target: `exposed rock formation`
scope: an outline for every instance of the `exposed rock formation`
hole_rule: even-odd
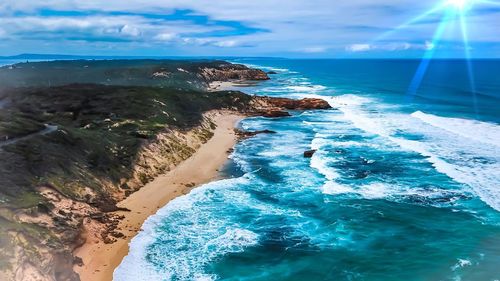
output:
[[[285,98],[280,98],[262,97],[261,100],[271,106],[292,110],[309,110],[328,109],[332,108],[328,102],[322,99],[314,98],[306,98],[298,100]]]
[[[263,117],[271,118],[288,117],[292,115],[289,112],[281,110],[272,109],[270,110],[266,110],[262,111],[259,113],[257,114]]]
[[[239,129],[235,129],[236,135],[240,138],[247,138],[255,136],[259,134],[274,134],[277,132],[270,130],[266,130],[250,131],[246,131]]]
[[[270,79],[267,74],[263,71],[258,69],[249,68],[243,65],[222,63],[214,67],[206,67],[200,68],[200,74],[205,80],[209,82],[216,81],[244,80],[256,81],[263,80],[268,80]]]
[[[304,155],[305,158],[312,158],[312,157],[315,153],[318,150],[312,149],[314,150],[309,150],[305,151],[303,155]]]
[[[287,117],[292,115],[284,110],[308,110],[329,109],[333,108],[325,100],[314,98],[305,98],[300,100],[296,100],[287,98],[280,98],[261,96],[253,96],[252,99],[252,105],[251,109],[253,110],[255,115],[271,118],[282,117]]]

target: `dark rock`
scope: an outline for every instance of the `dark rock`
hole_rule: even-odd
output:
[[[111,244],[117,241],[118,240],[114,239],[108,237],[104,237],[103,240],[104,243],[107,244]]]
[[[148,139],[149,137],[148,135],[142,132],[137,131],[134,131],[130,132],[130,135],[138,138],[144,139]]]
[[[308,150],[304,152],[304,157],[307,158],[312,158],[312,157],[315,153],[317,150],[313,149],[314,150]]]
[[[260,114],[262,117],[271,118],[288,117],[292,115],[289,112],[280,110],[266,110],[268,111],[264,111]]]
[[[106,222],[106,218],[104,214],[102,213],[95,213],[97,214],[92,214],[91,213],[90,218],[102,223],[105,223]]]
[[[277,74],[277,72],[273,71],[268,71],[267,74],[271,74],[272,75]]]
[[[47,204],[39,203],[37,206],[38,212],[42,213],[49,214],[51,210],[51,206],[50,208]]]
[[[116,238],[120,238],[124,237],[124,234],[120,232],[116,231],[113,231],[109,234],[112,236]]]
[[[83,267],[84,263],[82,259],[83,258],[77,257],[79,256],[74,256],[73,259],[73,264],[74,264],[81,267],[82,265]]]
[[[259,134],[274,134],[277,132],[270,130],[265,129],[267,130],[250,131],[246,131],[238,129],[235,129],[235,132],[238,137],[243,138],[247,138],[252,137]]]
[[[123,207],[118,207],[117,206],[116,211],[131,212],[131,210],[127,208]]]

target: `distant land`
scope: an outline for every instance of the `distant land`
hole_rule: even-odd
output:
[[[224,59],[245,58],[243,57],[238,57],[216,56],[106,56],[84,55],[75,55],[53,54],[35,54],[26,53],[22,54],[8,56],[0,56],[0,60],[67,60],[90,59],[153,59],[212,59],[217,58]],[[278,59],[285,59],[280,57],[272,57]],[[260,57],[250,57],[255,59]],[[269,59],[269,57],[261,57],[263,58]]]

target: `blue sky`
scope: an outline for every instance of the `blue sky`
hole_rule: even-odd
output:
[[[474,57],[483,58],[500,57],[500,37],[497,32],[500,25],[500,1],[490,0],[381,0],[377,1],[359,0],[340,1],[330,0],[256,0],[249,1],[229,0],[147,0],[135,1],[113,0],[46,0],[42,1],[24,0],[2,0],[0,4],[0,55],[12,55],[22,53],[46,53],[92,55],[188,56],[265,56],[319,58],[327,57],[340,58],[417,58],[430,53],[435,57],[463,57],[467,53]],[[460,18],[462,13],[470,45],[464,46]],[[443,7],[410,24],[405,24],[418,16],[431,10],[438,5]],[[433,37],[440,26],[441,30],[439,40]]]

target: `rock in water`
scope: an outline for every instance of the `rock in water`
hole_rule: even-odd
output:
[[[259,134],[273,134],[277,133],[275,131],[267,130],[250,131],[246,131],[238,129],[236,129],[234,130],[237,136],[241,138],[247,138],[255,136]]]
[[[270,118],[287,117],[292,116],[287,111],[277,110],[269,110],[262,112],[261,116],[262,115],[264,117]]]
[[[308,150],[304,152],[304,157],[307,158],[312,158],[312,157],[315,153],[317,150],[313,149],[314,150]]]

